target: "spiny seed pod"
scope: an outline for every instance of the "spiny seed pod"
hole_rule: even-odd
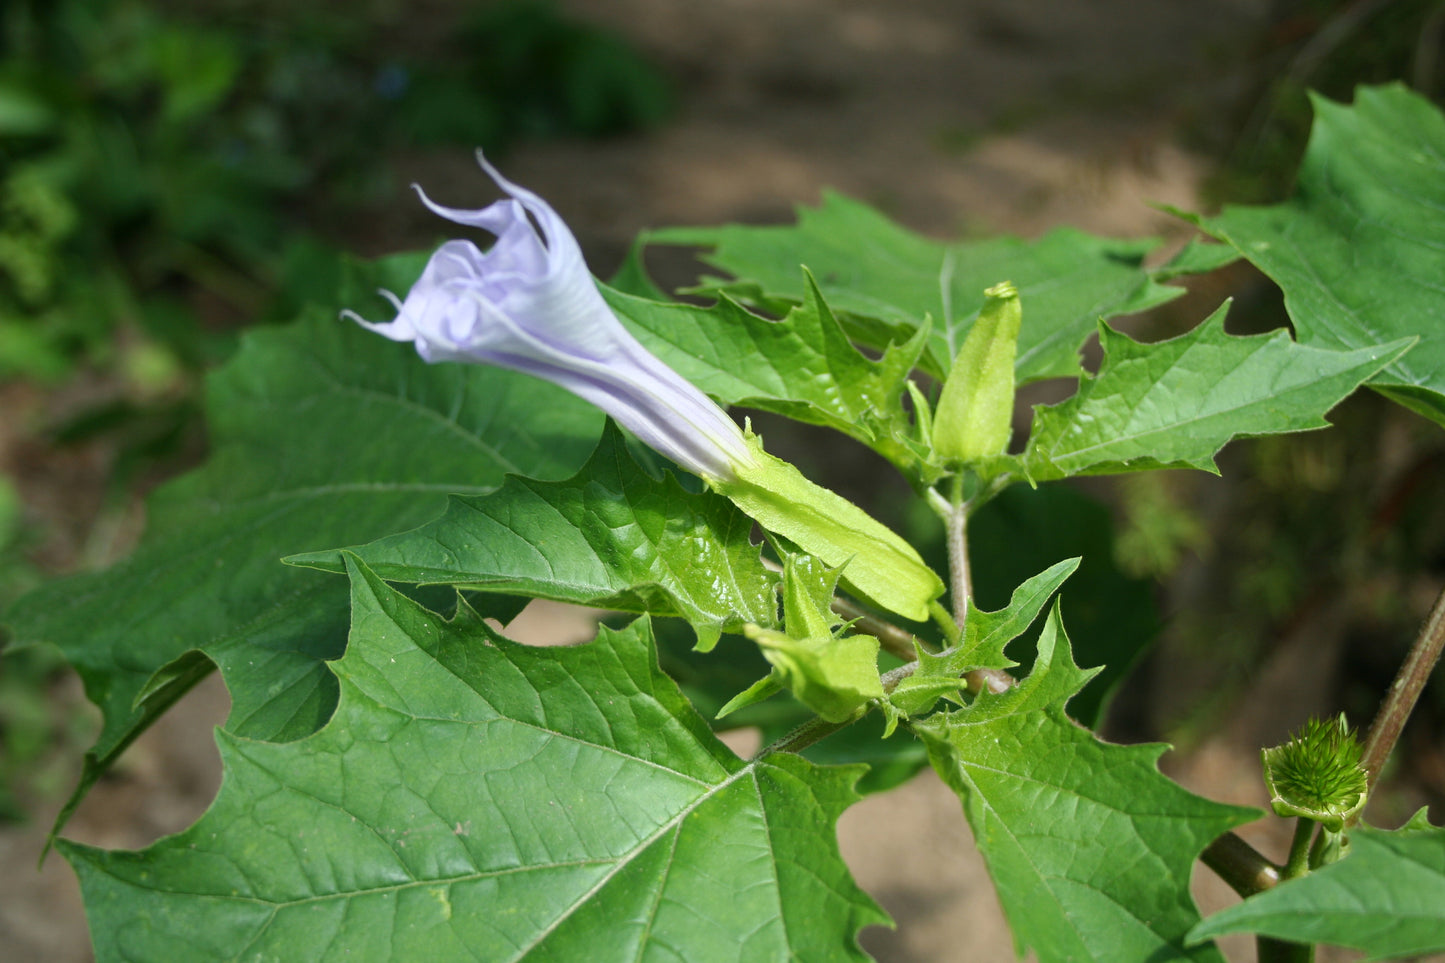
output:
[[[1299,816],[1315,821],[1336,832],[1365,806],[1368,790],[1367,775],[1361,766],[1362,748],[1342,715],[1330,720],[1312,719],[1284,745],[1262,750],[1265,779],[1275,812],[1282,816]]]

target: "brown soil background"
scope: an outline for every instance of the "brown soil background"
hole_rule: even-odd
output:
[[[1269,0],[1140,3],[1127,0],[910,0],[599,0],[562,3],[571,14],[622,33],[682,82],[678,117],[654,133],[597,143],[555,142],[518,147],[503,161],[506,174],[548,198],[575,229],[598,275],[608,275],[637,231],[664,225],[783,221],[830,187],[872,203],[912,229],[939,236],[1006,232],[1030,237],[1058,224],[1121,237],[1156,234],[1178,243],[1191,232],[1149,203],[1195,207],[1207,163],[1181,146],[1181,131],[1216,120],[1257,82],[1247,55],[1269,24]],[[927,772],[907,787],[865,800],[843,816],[839,845],[860,882],[897,920],[898,929],[865,931],[863,945],[882,961],[1011,960],[1011,939],[955,798]],[[140,847],[195,820],[213,798],[221,776],[211,732],[227,713],[225,688],[212,677],[132,748],[113,776],[97,786],[67,829],[70,838],[107,847]],[[0,831],[0,958],[11,963],[70,963],[91,958],[77,887],[65,861],[52,857],[37,874],[34,865],[52,812],[38,812],[29,828]],[[1283,649],[1248,702],[1267,709],[1238,717],[1230,730],[1166,767],[1185,784],[1228,802],[1263,804],[1255,753],[1315,709],[1296,677],[1311,656]],[[441,202],[479,207],[492,190],[465,154],[398,158],[399,181],[418,180]],[[589,634],[573,612],[529,612],[528,639]],[[417,234],[397,244],[378,238],[376,254],[436,236],[407,194],[397,198],[399,228]],[[1205,910],[1228,905],[1234,897],[1201,868],[1196,887]],[[1231,960],[1254,959],[1248,939],[1226,945]],[[33,481],[25,496],[36,501],[65,497]],[[1288,841],[1254,837],[1256,844],[1280,855]]]

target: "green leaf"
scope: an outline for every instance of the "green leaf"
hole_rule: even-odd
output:
[[[1018,687],[1000,695],[982,694],[970,707],[934,715],[912,727],[926,743],[935,769],[959,796],[1020,948],[1033,947],[1040,961],[1221,960],[1213,946],[1185,949],[1184,936],[1200,918],[1188,891],[1192,865],[1204,848],[1223,831],[1257,816],[1257,811],[1221,805],[1192,795],[1160,774],[1155,766],[1163,745],[1119,746],[1105,744],[1064,716],[1064,705],[1092,674],[1075,666],[1055,606],[1041,635],[1034,670]]]
[[[890,695],[889,702],[905,716],[918,714],[930,709],[939,697],[957,696],[963,674],[975,668],[1008,668],[1017,664],[1004,655],[1004,647],[1027,630],[1059,587],[1078,568],[1081,558],[1072,558],[1060,562],[1027,580],[1014,591],[1006,608],[992,613],[971,604],[966,613],[963,636],[959,645],[936,654],[919,650],[919,666],[913,675],[901,681]]]
[[[1214,218],[1192,217],[1204,230],[1229,243],[1283,288],[1286,306],[1301,343],[1332,349],[1359,348],[1417,335],[1420,345],[1376,375],[1369,384],[1391,399],[1445,425],[1445,291],[1441,285],[1441,254],[1445,235],[1445,118],[1428,100],[1397,85],[1358,88],[1353,107],[1314,97],[1315,121],[1293,199],[1271,207],[1228,207]]]
[[[870,636],[853,634],[835,638],[795,638],[783,632],[750,626],[744,634],[759,646],[782,680],[798,699],[825,720],[831,722],[845,722],[857,715],[871,699],[881,698],[884,694],[878,672],[878,640]]]
[[[632,459],[618,429],[610,426],[589,461],[570,479],[553,483],[513,475],[499,490],[484,496],[452,496],[444,514],[424,525],[353,549],[376,573],[389,580],[423,584],[448,584],[482,591],[514,593],[617,610],[685,617],[697,631],[700,648],[711,649],[722,630],[739,631],[746,622],[772,626],[777,620],[776,579],[762,565],[759,548],[750,541],[752,521],[717,494],[687,492],[670,472],[660,481],[643,472]],[[344,570],[343,552],[333,550],[293,556],[287,562],[337,572]]]
[[[734,275],[734,281],[709,283],[705,289],[775,302],[801,303],[806,295],[796,267],[806,265],[834,310],[882,324],[850,324],[850,333],[876,348],[907,339],[930,317],[934,327],[922,367],[941,381],[983,305],[985,288],[1012,279],[1026,308],[1015,367],[1019,384],[1051,377],[1075,377],[1078,372],[1077,350],[1093,330],[1098,318],[1142,311],[1178,296],[1183,290],[1161,286],[1141,265],[1156,242],[1097,238],[1071,229],[1058,229],[1033,242],[1009,238],[945,244],[909,232],[862,203],[828,192],[820,209],[800,208],[797,226],[754,227],[739,225],[661,230],[646,236],[649,243],[711,247],[707,262]]]
[[[726,296],[709,308],[633,297],[603,286],[608,303],[638,339],[687,380],[726,405],[742,405],[837,430],[877,450],[905,471],[917,464],[920,448],[912,442],[911,422],[901,403],[909,376],[925,344],[922,333],[903,345],[888,345],[876,362],[856,350],[810,276],[805,273],[804,301],[778,322],[754,315]]]
[[[292,328],[251,331],[235,359],[208,379],[206,396],[213,454],[205,466],[161,488],[149,501],[147,533],[136,555],[108,570],[49,582],[4,613],[18,644],[54,642],[77,669],[105,720],[74,801],[129,742],[206,670],[194,660],[139,702],[153,674],[194,650],[220,666],[233,700],[228,730],[257,738],[288,739],[314,732],[335,707],[335,681],[322,662],[342,653],[347,623],[346,587],[337,579],[280,565],[282,555],[371,539],[425,521],[443,510],[447,492],[487,492],[501,483],[504,472],[562,478],[581,464],[601,428],[601,414],[558,388],[525,376],[463,365],[426,365],[411,352],[324,312],[316,312]],[[391,259],[373,271],[384,284],[404,287],[410,259]]]
[[[333,666],[342,690],[336,714],[322,731],[301,742],[277,746],[219,733],[226,774],[220,796],[195,827],[134,854],[61,844],[81,879],[99,961],[134,959],[585,960],[606,957],[645,960],[865,960],[854,939],[858,928],[887,918],[854,884],[837,851],[834,821],[853,800],[858,769],[821,768],[786,753],[744,763],[719,743],[658,667],[646,620],[578,647],[538,649],[512,644],[466,612],[449,624],[401,596],[362,567],[351,563],[354,621],[346,656]]]
[[[1190,941],[1201,941],[1229,933],[1249,932],[1297,942],[1334,944],[1361,950],[1374,959],[1409,957],[1445,950],[1445,830],[1425,823],[1423,813],[1400,830],[1391,832],[1363,826],[1350,832],[1349,855],[1306,876],[1282,884],[1209,917],[1191,931]]]
[[[1076,557],[1060,561],[1029,579],[1015,589],[1006,608],[991,612],[974,605],[967,610],[963,638],[956,657],[971,663],[962,670],[978,667],[1005,668],[1017,664],[1003,656],[1003,649],[1009,642],[1023,634],[1034,621],[1052,596],[1079,567],[1081,558]]]
[[[1153,277],[1160,282],[1184,276],[1206,274],[1238,261],[1242,255],[1231,245],[1204,242],[1197,238],[1191,238],[1181,250],[1170,261],[1153,271]]]
[[[1157,635],[1160,624],[1153,581],[1127,577],[1115,563],[1113,515],[1106,505],[1069,485],[1046,485],[1035,488],[1017,484],[1005,489],[969,520],[969,542],[973,565],[975,599],[980,607],[1006,608],[1016,587],[1042,569],[1076,556],[1083,560],[1058,593],[1070,617],[1070,640],[1076,660],[1103,667],[1082,690],[1068,701],[1069,716],[1091,727],[1099,722],[1109,697]],[[1025,665],[1032,665],[1033,647],[1015,647],[1012,656]]]
[[[1172,467],[1217,471],[1212,457],[1232,438],[1328,427],[1323,415],[1364,381],[1410,348],[1408,340],[1342,352],[1298,345],[1283,330],[1247,337],[1230,336],[1223,330],[1227,303],[1189,333],[1158,344],[1141,344],[1101,323],[1100,336],[1105,356],[1098,375],[1081,379],[1077,394],[1057,405],[1037,407],[1033,428],[1021,464],[1025,475],[1034,481]]]

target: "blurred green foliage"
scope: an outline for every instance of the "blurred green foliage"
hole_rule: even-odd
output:
[[[67,666],[57,649],[36,647],[0,659],[0,824],[25,818],[27,799],[56,797],[65,791],[71,778],[72,757],[81,751],[92,734],[95,714],[85,706],[78,693],[68,700],[57,700],[52,690]],[[16,486],[0,474],[0,609],[42,581],[40,572],[24,558],[35,535],[23,522],[22,504]],[[70,747],[70,755],[53,751],[60,744]]]
[[[383,27],[339,11],[271,10],[264,19],[187,16],[134,0],[18,0],[0,12],[0,376],[56,381],[80,364],[102,366],[156,387],[223,357],[239,324],[289,314],[298,298],[283,288],[306,282],[336,258],[312,224],[332,224],[384,193],[386,152],[421,144],[503,149],[518,137],[566,134],[599,136],[656,124],[666,115],[670,95],[664,77],[619,40],[565,20],[544,2],[485,4],[453,30],[443,53],[398,51],[386,42]]]
[[[671,92],[660,72],[617,37],[560,19],[550,5],[534,2],[510,2],[480,6],[447,41],[448,55],[437,62],[387,70],[377,76],[380,83],[400,86],[399,111],[407,135],[419,144],[459,143],[494,146],[522,137],[573,135],[600,137],[659,124],[671,110]]]

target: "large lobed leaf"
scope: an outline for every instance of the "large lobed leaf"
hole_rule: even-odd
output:
[[[1358,348],[1417,335],[1420,345],[1372,378],[1371,385],[1390,398],[1445,425],[1445,194],[1445,117],[1431,102],[1399,85],[1359,88],[1352,107],[1314,96],[1315,122],[1293,199],[1270,207],[1228,207],[1217,217],[1191,219],[1238,250],[1282,287],[1289,314],[1302,343],[1329,348]]]
[[[1300,943],[1325,943],[1360,949],[1376,960],[1445,951],[1445,829],[1428,825],[1422,813],[1400,830],[1391,832],[1365,827],[1351,831],[1348,857],[1297,880],[1287,882],[1209,917],[1190,932],[1191,940],[1203,940],[1234,932],[1251,932]]]
[[[448,492],[489,492],[511,471],[546,478],[564,477],[581,465],[602,427],[601,413],[552,385],[509,372],[457,365],[434,366],[328,312],[315,312],[292,327],[249,332],[237,357],[207,380],[207,403],[212,455],[204,467],[167,485],[150,499],[146,537],[134,556],[108,570],[51,582],[17,602],[5,615],[18,643],[54,643],[80,672],[88,697],[102,709],[103,723],[76,798],[131,740],[216,662],[233,697],[228,729],[255,738],[291,739],[315,731],[335,705],[335,682],[322,663],[343,651],[347,620],[346,587],[334,578],[281,565],[283,555],[371,539],[427,520],[443,510]],[[414,258],[383,263],[382,282],[403,287]]]
[[[833,823],[852,800],[859,769],[821,768],[786,753],[744,763],[723,747],[659,669],[646,621],[574,648],[534,649],[510,643],[465,610],[445,623],[349,559],[354,610],[347,655],[333,666],[342,691],[335,717],[321,732],[301,742],[277,746],[219,733],[227,774],[218,800],[196,826],[138,853],[108,852],[66,842],[61,845],[81,878],[98,959],[496,960],[618,959],[683,961],[862,960],[856,930],[887,918],[853,882],[837,851]]]
[[[1077,394],[1057,405],[1039,408],[1022,461],[1022,471],[1034,482],[1082,474],[1101,474],[1169,467],[1192,467],[1216,472],[1213,457],[1231,438],[1327,427],[1324,414],[1359,385],[1412,347],[1410,340],[1340,351],[1298,345],[1283,331],[1244,337],[1228,335],[1223,328],[1227,304],[1185,335],[1157,344],[1141,344],[1101,323],[1100,336],[1105,356],[1098,375],[1081,379]]]
[[[1000,695],[983,694],[969,707],[932,716],[913,726],[927,746],[934,767],[960,798],[1020,948],[1032,946],[1041,961],[1221,960],[1212,945],[1186,949],[1183,938],[1200,919],[1189,893],[1191,866],[1204,848],[1221,833],[1258,815],[1256,811],[1216,804],[1188,793],[1156,770],[1161,745],[1123,747],[1104,743],[1064,716],[1064,705],[1092,674],[1075,666],[1055,606],[1040,638],[1034,670],[1018,687]]]
[[[936,377],[943,377],[983,305],[985,289],[1007,279],[1020,291],[1023,319],[1015,368],[1020,384],[1051,377],[1076,377],[1079,369],[1077,351],[1100,318],[1138,312],[1172,299],[1183,290],[1160,285],[1141,264],[1155,242],[1103,239],[1070,229],[1058,229],[1033,242],[1010,238],[943,244],[907,231],[865,204],[828,192],[818,209],[801,208],[796,226],[755,227],[739,225],[669,229],[646,234],[648,243],[700,245],[711,249],[705,260],[735,276],[733,281],[710,284],[710,289],[790,303],[803,303],[806,291],[797,266],[807,267],[833,309],[854,316],[853,333],[878,349],[911,336],[929,318],[933,329],[922,366]]]
[[[759,548],[750,541],[752,521],[718,494],[687,492],[671,473],[657,480],[636,465],[616,427],[608,429],[588,463],[570,479],[548,483],[514,475],[499,490],[483,496],[453,496],[444,514],[422,526],[351,549],[372,569],[389,580],[421,584],[444,584],[687,619],[697,631],[701,649],[711,649],[723,630],[739,631],[747,622],[770,626],[777,621],[776,577],[763,568]],[[343,551],[333,550],[291,557],[289,562],[335,572],[345,571]]]

